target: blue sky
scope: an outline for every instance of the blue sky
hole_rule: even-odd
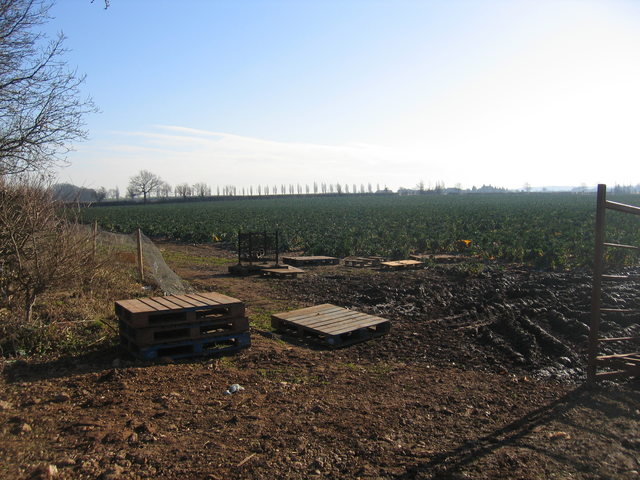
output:
[[[640,183],[640,141],[640,4],[631,1],[407,0],[185,0],[181,1],[113,0],[106,11],[98,0],[57,0],[47,31],[63,31],[67,38],[69,64],[88,76],[83,91],[92,97],[102,113],[87,117],[90,140],[79,144],[69,158],[71,165],[59,171],[59,179],[90,187],[125,188],[130,177],[142,168],[154,171],[171,184],[205,182],[213,186],[334,182],[412,187],[420,181],[465,186],[491,184],[513,188],[531,185],[572,185],[604,183]]]

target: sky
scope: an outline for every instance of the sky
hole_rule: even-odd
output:
[[[360,184],[413,188],[419,182],[469,188],[486,184],[514,189],[546,185],[640,184],[640,2],[611,0],[185,0],[111,0],[108,10],[100,0],[57,0],[45,29],[48,34],[65,33],[68,65],[86,76],[82,93],[91,97],[101,112],[85,117],[90,138],[75,145],[67,166],[58,172],[59,181],[84,186],[126,189],[130,177],[145,168],[172,184],[204,182],[214,187],[325,183]]]

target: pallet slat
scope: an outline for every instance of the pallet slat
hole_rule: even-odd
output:
[[[305,317],[318,315],[322,312],[326,310],[327,311],[335,309],[335,311],[339,311],[342,308],[329,304],[316,305],[318,306],[308,307],[304,308],[293,311],[278,313],[278,317],[284,320],[291,320],[305,318]]]

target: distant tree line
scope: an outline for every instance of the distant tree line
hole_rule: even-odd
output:
[[[192,198],[256,196],[328,194],[338,195],[347,194],[386,194],[394,193],[385,186],[381,189],[380,184],[364,183],[359,184],[316,182],[309,184],[293,183],[270,184],[269,183],[239,187],[232,185],[216,186],[215,190],[205,182],[199,182],[194,184],[182,183],[172,186],[157,175],[147,170],[142,170],[130,178],[125,194],[121,195],[119,188],[109,189],[102,187],[95,189],[83,189],[64,184],[62,198],[68,201],[99,202],[105,199],[114,200],[141,200],[145,202],[151,199],[168,199],[172,198],[183,199]]]
[[[175,184],[174,187],[157,175],[147,170],[142,170],[130,178],[125,194],[121,195],[119,188],[108,189],[101,187],[94,189],[82,188],[67,184],[54,185],[54,191],[57,197],[65,201],[100,202],[106,199],[112,200],[137,201],[181,199],[201,199],[219,197],[244,197],[292,195],[355,195],[375,194],[422,195],[478,193],[505,193],[514,191],[504,188],[491,185],[473,186],[468,189],[463,189],[460,183],[448,188],[442,180],[427,184],[421,179],[414,188],[399,187],[396,193],[385,186],[381,188],[380,184],[364,183],[356,184],[319,182],[315,181],[311,184],[292,183],[284,184],[262,184],[240,187],[228,185],[213,187],[204,182]],[[640,193],[640,184],[624,186],[616,185],[610,189],[612,193],[623,194],[633,194]],[[528,193],[533,190],[527,182],[520,191]],[[573,192],[587,192],[587,186],[574,188]]]

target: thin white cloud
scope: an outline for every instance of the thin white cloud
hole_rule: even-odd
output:
[[[111,184],[125,185],[129,177],[141,169],[152,170],[173,184],[185,182],[192,183],[203,181],[213,185],[242,185],[305,183],[309,184],[315,181],[350,183],[381,183],[390,180],[388,173],[391,162],[402,163],[407,154],[391,148],[363,143],[339,145],[327,145],[298,142],[286,142],[262,139],[222,132],[210,131],[172,125],[157,125],[147,131],[112,131],[113,143],[93,147],[83,150],[83,156],[94,158],[93,165],[107,158],[116,168],[102,180]]]

